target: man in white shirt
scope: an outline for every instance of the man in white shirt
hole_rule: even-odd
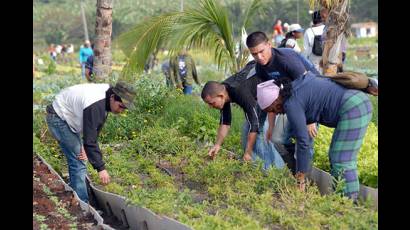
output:
[[[70,185],[82,201],[88,203],[88,195],[85,180],[87,170],[85,160],[88,159],[93,168],[98,171],[100,179],[103,184],[108,184],[110,180],[110,176],[105,168],[105,164],[98,143],[98,136],[107,118],[108,112],[117,114],[122,112],[126,109],[132,109],[135,95],[135,91],[133,87],[127,83],[120,81],[113,87],[108,84],[81,84],[72,86],[62,90],[59,94],[57,94],[53,103],[47,106],[47,122],[49,130],[54,138],[57,140],[67,160],[70,181]]]
[[[317,70],[321,73],[322,73],[322,69],[319,64],[322,57],[321,53],[315,52],[315,50],[313,50],[314,44],[315,36],[319,36],[319,38],[321,38],[325,26],[322,22],[321,18],[320,13],[319,11],[316,11],[312,14],[313,26],[305,30],[304,37],[304,50],[303,54],[307,59],[311,61]],[[322,45],[322,43],[317,41],[315,46],[319,45],[323,46]]]

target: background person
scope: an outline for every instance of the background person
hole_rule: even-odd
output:
[[[289,32],[286,33],[285,39],[283,39],[278,47],[279,48],[290,48],[294,50],[295,52],[300,53],[301,53],[301,50],[297,42],[297,39],[299,39],[303,37],[303,31],[304,31],[299,24],[291,24],[289,27]]]
[[[322,40],[322,36],[324,29],[325,25],[322,22],[321,16],[319,11],[315,11],[312,15],[312,19],[313,25],[305,31],[304,36],[304,50],[303,54],[308,60],[312,62],[316,69],[317,69],[321,74],[323,70],[320,66],[320,62],[322,58],[323,46]]]
[[[176,87],[182,89],[184,94],[188,95],[192,94],[193,84],[194,80],[196,84],[200,85],[200,83],[197,74],[195,63],[191,55],[188,53],[186,49],[183,49],[170,59],[170,77]]]
[[[86,62],[89,56],[90,56],[94,54],[92,48],[91,49],[91,44],[89,40],[86,40],[84,43],[83,47],[80,48],[79,55],[79,60],[81,67],[81,75],[84,80],[85,78],[85,68]]]
[[[284,34],[282,26],[282,22],[279,18],[276,22],[272,27],[273,31],[272,39],[275,46],[278,47],[283,39],[284,38]]]

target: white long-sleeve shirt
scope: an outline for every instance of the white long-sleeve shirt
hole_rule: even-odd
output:
[[[84,110],[92,104],[96,102],[101,100],[105,100],[106,96],[106,92],[109,88],[109,84],[79,84],[66,88],[56,95],[55,99],[52,105],[54,109],[57,114],[62,120],[66,121],[69,126],[74,133],[81,133],[83,130],[83,114]]]
[[[322,35],[325,25],[319,25],[321,26],[311,27],[305,30],[304,37],[304,50],[303,55],[314,64],[315,68],[320,72],[321,72],[321,68],[319,67],[319,63],[322,58],[322,56],[318,56],[312,53],[313,43],[314,45],[314,39],[315,35]]]

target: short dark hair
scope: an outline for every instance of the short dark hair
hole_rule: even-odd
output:
[[[270,41],[269,40],[265,33],[260,31],[255,31],[257,32],[254,32],[249,35],[248,36],[246,40],[246,44],[248,48],[256,47],[258,45],[264,42]]]
[[[212,97],[221,92],[226,88],[220,83],[216,81],[208,81],[204,86],[201,93],[201,97],[203,100],[208,96],[212,96]]]
[[[318,10],[314,12],[313,11],[312,18],[313,24],[317,24],[322,22],[321,15],[320,16],[320,11]]]

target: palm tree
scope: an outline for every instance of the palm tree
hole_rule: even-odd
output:
[[[95,29],[96,34],[96,38],[94,44],[94,53],[93,72],[95,77],[94,81],[105,81],[111,71],[111,45],[112,23],[112,16],[113,0],[97,0],[96,26]]]
[[[337,66],[342,63],[341,44],[346,38],[350,36],[349,21],[350,18],[349,13],[349,0],[309,0],[311,8],[315,8],[315,5],[319,5],[329,10],[329,15],[327,21],[325,22],[327,29],[322,58],[323,62],[323,75],[330,76],[336,74],[337,70]]]
[[[214,53],[214,59],[219,68],[224,68],[232,73],[236,72],[245,65],[249,54],[245,52],[244,44],[241,44],[241,39],[234,40],[232,25],[228,18],[228,10],[224,7],[214,0],[199,0],[196,6],[189,7],[185,7],[182,12],[172,12],[153,17],[138,24],[131,30],[119,36],[116,42],[124,52],[128,58],[127,62],[122,72],[121,78],[130,78],[136,73],[141,72],[149,55],[161,46],[166,46],[171,50],[170,55],[185,47],[196,48],[209,51]],[[261,5],[261,0],[254,0],[247,9],[242,24],[242,31],[248,26],[250,17],[257,12]],[[239,42],[239,53],[235,53],[235,45]]]

